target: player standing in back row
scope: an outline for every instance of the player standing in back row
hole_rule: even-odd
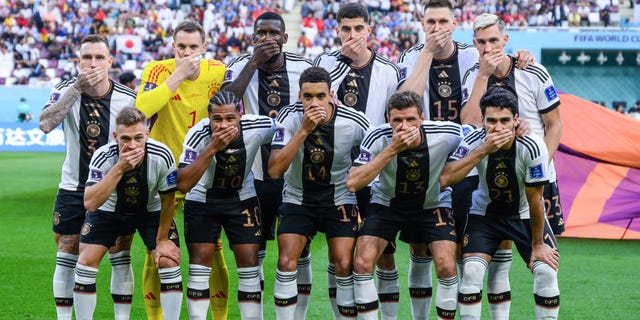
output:
[[[246,54],[235,58],[229,63],[224,85],[224,89],[233,92],[243,100],[245,114],[263,115],[276,118],[283,107],[294,103],[298,100],[299,85],[298,81],[302,72],[312,65],[310,61],[298,55],[282,50],[283,44],[287,42],[288,38],[283,17],[273,12],[265,12],[256,18],[252,40],[254,50],[253,54]],[[254,163],[253,170],[255,178],[255,187],[261,205],[263,217],[263,241],[259,253],[261,284],[264,289],[264,274],[262,266],[266,252],[267,240],[273,240],[275,235],[275,222],[282,199],[283,180],[270,177],[267,167],[271,148],[269,144],[265,144]],[[303,318],[306,313],[311,287],[311,258],[309,250],[305,250],[300,258],[298,268],[298,290],[300,294],[297,306],[297,318]]]
[[[336,94],[337,99],[347,106],[364,113],[373,127],[386,122],[386,104],[389,97],[397,90],[400,80],[400,74],[398,68],[386,58],[375,53],[372,49],[368,48],[368,39],[371,34],[371,27],[369,23],[369,15],[366,7],[358,3],[346,3],[341,6],[337,13],[338,33],[342,44],[341,49],[322,54],[314,60],[314,65],[323,67],[330,72],[332,79],[332,89]],[[388,259],[380,259],[377,265],[377,289],[380,297],[382,314],[391,318],[396,317],[399,298],[398,273],[393,260],[393,255],[387,255]],[[335,266],[331,257],[329,257],[328,275],[329,283],[328,287],[335,318],[340,317],[335,302],[336,295]],[[360,218],[364,219],[371,196],[371,189],[368,185],[356,193]],[[359,145],[352,153],[353,159],[357,157],[359,150]]]
[[[141,79],[136,107],[145,113],[150,120],[150,137],[162,142],[169,146],[175,159],[179,159],[182,149],[182,144],[187,131],[202,119],[207,117],[207,106],[211,97],[220,90],[226,69],[220,61],[215,60],[201,59],[207,48],[204,29],[197,21],[185,20],[178,24],[174,32],[172,47],[175,54],[175,58],[152,62],[145,67]],[[229,286],[229,277],[222,250],[222,243],[218,242],[213,257],[211,277],[211,307],[213,320],[223,320],[227,319]],[[156,298],[159,292],[157,271],[153,263],[152,257],[148,253],[143,274],[143,282],[147,315],[151,319],[162,319],[162,311]],[[183,206],[184,194],[176,192],[176,212]]]
[[[74,269],[78,258],[80,233],[86,211],[83,200],[85,185],[88,175],[91,156],[100,147],[113,140],[111,133],[115,130],[115,114],[123,108],[129,106],[134,106],[136,94],[127,87],[109,79],[108,72],[112,59],[110,55],[108,42],[101,36],[93,34],[83,37],[80,46],[80,72],[77,78],[63,81],[52,88],[49,100],[46,104],[40,116],[40,129],[47,134],[62,123],[65,137],[65,158],[62,168],[62,178],[60,183],[53,215],[53,230],[57,248],[56,267],[53,277],[53,291],[58,319],[71,319],[72,315],[74,276]],[[110,250],[109,257],[112,267],[111,290],[114,301],[114,311],[117,316],[128,316],[131,304],[133,288],[133,272],[131,268],[130,248],[132,236],[120,238]]]

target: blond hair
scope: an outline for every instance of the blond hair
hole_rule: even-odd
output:
[[[477,17],[475,19],[473,23],[473,28],[474,34],[479,31],[490,27],[494,25],[498,25],[499,31],[504,33],[505,24],[498,16],[491,14],[484,13]]]

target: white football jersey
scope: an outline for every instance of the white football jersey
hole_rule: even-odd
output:
[[[276,118],[282,108],[298,101],[299,85],[299,79],[302,72],[312,65],[311,61],[295,54],[284,52],[285,60],[284,65],[278,69],[273,71],[265,71],[258,68],[254,73],[242,98],[245,114],[262,115]],[[227,67],[225,78],[223,83],[223,87],[233,82],[251,58],[251,54],[245,54],[237,57],[232,60]],[[263,181],[269,158],[269,151],[268,146],[265,146],[254,163],[253,170],[256,179]]]
[[[175,192],[177,175],[176,166],[170,149],[160,142],[149,138],[146,143],[145,152],[145,157],[141,165],[134,169],[124,173],[116,188],[111,194],[108,199],[97,211],[119,214],[130,215],[143,214],[151,212],[157,212],[161,210],[161,203],[160,194],[165,193]],[[86,186],[90,186],[102,180],[106,174],[119,162],[119,148],[117,142],[113,141],[97,150],[93,156],[89,168],[89,176]]]
[[[545,135],[545,129],[542,114],[549,112],[560,106],[560,101],[552,80],[545,67],[537,63],[535,63],[522,70],[515,67],[516,59],[511,56],[511,67],[509,73],[505,76],[501,78],[491,76],[488,82],[488,86],[502,86],[507,88],[517,96],[518,102],[518,113],[520,118],[528,120],[533,133],[544,139]],[[467,102],[472,90],[480,66],[476,65],[471,69],[463,84],[463,104]],[[553,161],[549,167],[549,176],[550,182],[556,181],[556,174]]]
[[[416,148],[406,150],[396,155],[380,172],[377,180],[373,182],[371,189],[372,196],[371,203],[376,203],[394,208],[417,210],[444,207],[451,208],[451,188],[441,191],[439,176],[446,163],[449,156],[458,146],[462,138],[462,131],[461,126],[452,122],[426,120],[421,124],[422,144]],[[368,132],[360,147],[360,153],[353,165],[362,165],[371,161],[392,142],[392,127],[388,124],[384,124],[374,128]]]
[[[62,122],[65,139],[65,157],[62,168],[61,182],[59,184],[60,189],[72,191],[83,191],[89,170],[89,163],[93,154],[97,149],[113,140],[112,134],[115,130],[115,114],[126,107],[135,107],[136,94],[128,87],[110,80],[111,87],[103,97],[93,97],[83,94],[76,100]],[[50,97],[43,110],[56,103],[68,89],[76,83],[77,77],[59,83],[51,89]]]
[[[479,176],[479,188],[473,192],[470,213],[504,219],[530,219],[530,213],[525,188],[527,186],[541,186],[549,182],[548,163],[548,154],[544,141],[536,135],[515,138],[512,148],[508,150],[500,150],[485,157],[476,165]],[[484,128],[480,128],[465,137],[456,150],[450,157],[450,161],[462,159],[485,142],[486,133]]]
[[[400,73],[397,67],[386,58],[374,53],[371,59],[365,66],[358,68],[352,68],[344,62],[337,60],[341,53],[340,49],[331,52],[321,54],[314,61],[314,65],[319,66],[329,71],[332,79],[332,88],[337,98],[341,101],[343,105],[354,108],[358,111],[363,112],[374,126],[385,123],[386,106],[388,98],[397,90],[400,79]]]
[[[240,136],[229,144],[225,149],[215,154],[211,162],[198,182],[186,195],[186,199],[203,203],[209,199],[218,202],[233,202],[242,201],[256,196],[251,168],[259,153],[261,145],[270,142],[276,128],[275,119],[266,116],[250,115],[243,115],[240,121]],[[205,118],[192,127],[187,134],[184,141],[183,151],[180,157],[179,167],[184,167],[195,161],[210,142],[212,133],[209,118]]]

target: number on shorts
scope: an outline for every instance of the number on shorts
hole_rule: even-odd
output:
[[[435,226],[437,227],[442,226],[446,224],[446,222],[444,222],[442,218],[442,214],[439,208],[438,208],[433,211],[433,214],[437,215],[438,221]]]
[[[550,199],[546,199],[544,200],[545,204],[545,208],[547,217],[547,219],[551,219],[553,218],[553,214],[551,214],[551,203],[553,200],[553,204],[556,209],[556,211],[560,216],[561,214],[561,209],[559,201],[559,196],[553,196],[551,200]],[[564,224],[563,219],[560,219],[559,224],[560,225]]]
[[[341,214],[342,212],[342,217],[340,221],[341,222],[351,222],[351,220],[348,216],[348,213],[344,205],[341,205],[336,208],[337,212],[338,210]]]
[[[255,226],[255,224],[260,225],[261,225],[260,215],[260,211],[259,207],[255,206],[253,209],[253,213],[248,209],[243,210],[242,213],[247,219],[246,223],[243,224],[243,227],[251,227]],[[251,220],[255,219],[255,223],[256,224]]]
[[[557,247],[555,243],[554,239],[552,235],[548,233],[545,233],[544,236],[544,238],[548,243],[552,249],[557,250]]]

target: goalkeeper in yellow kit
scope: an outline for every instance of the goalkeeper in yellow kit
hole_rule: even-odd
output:
[[[222,61],[202,59],[207,47],[204,30],[198,22],[186,19],[175,28],[172,44],[176,58],[152,62],[146,66],[143,73],[135,106],[146,114],[149,119],[150,137],[167,144],[176,160],[182,152],[183,140],[188,130],[195,124],[208,116],[207,106],[211,97],[218,92],[223,81],[226,69]],[[227,319],[229,278],[222,251],[222,245],[219,240],[215,253],[210,280],[210,290],[212,315],[215,320]],[[143,275],[143,285],[146,311],[149,319],[162,319],[163,315],[159,300],[160,282],[157,270],[152,256],[147,254]],[[184,194],[176,193],[176,212],[184,200]]]

